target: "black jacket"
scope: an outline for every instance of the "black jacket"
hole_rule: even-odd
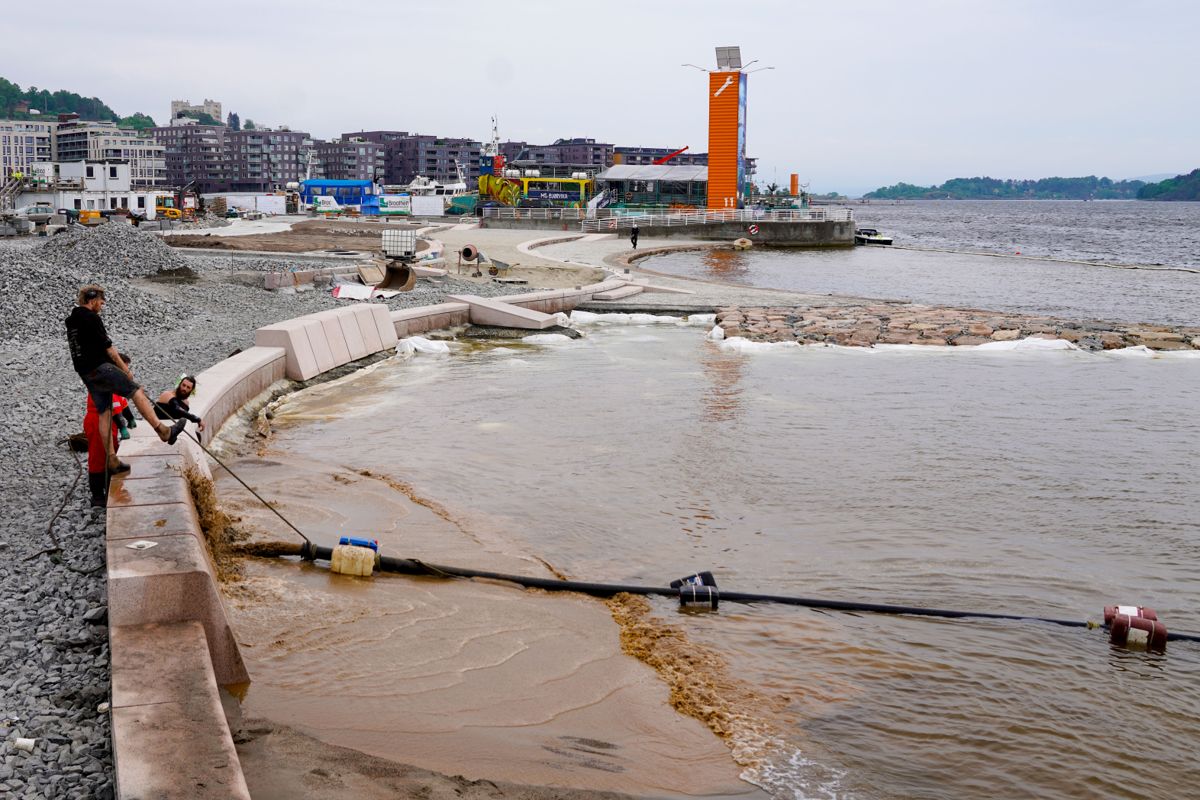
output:
[[[99,314],[82,306],[76,306],[66,320],[67,339],[75,371],[81,375],[87,375],[101,365],[110,361],[107,351],[112,345]]]

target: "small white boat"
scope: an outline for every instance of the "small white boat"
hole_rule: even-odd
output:
[[[862,245],[874,244],[883,245],[893,245],[893,238],[880,234],[875,228],[860,228],[855,230],[855,244]]]

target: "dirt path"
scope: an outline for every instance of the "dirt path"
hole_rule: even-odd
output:
[[[320,220],[310,220],[297,223],[288,231],[244,236],[222,236],[217,233],[171,235],[165,238],[172,247],[191,248],[205,248],[260,252],[267,251],[297,253],[318,252],[335,250],[350,251],[378,251],[381,247],[381,226]],[[388,227],[417,229],[418,225],[388,223]]]

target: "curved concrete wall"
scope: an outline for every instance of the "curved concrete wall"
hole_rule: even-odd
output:
[[[139,426],[120,452],[133,470],[113,483],[107,520],[113,743],[118,798],[250,798],[219,697],[218,685],[245,684],[249,679],[232,632],[185,474],[190,468],[211,479],[204,454],[191,439],[181,439],[177,448],[163,445],[147,426]],[[355,304],[269,325],[255,331],[255,345],[198,373],[192,412],[205,419],[207,441],[242,407],[285,378],[304,382],[332,369],[395,347],[399,338],[470,322],[469,303],[452,302],[393,311],[381,304]],[[613,280],[569,290],[555,290],[496,298],[506,303],[549,313],[568,311],[599,292],[625,285]]]

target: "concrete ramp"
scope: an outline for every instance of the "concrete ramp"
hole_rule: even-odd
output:
[[[687,289],[669,287],[650,284],[648,279],[644,278],[634,278],[634,285],[640,286],[645,293],[656,293],[679,294],[694,295],[695,291]]]
[[[607,301],[623,299],[635,295],[639,294],[645,291],[645,287],[638,285],[628,284],[623,286],[605,291],[596,293],[591,296],[593,300]]]
[[[450,295],[447,299],[454,302],[468,303],[470,323],[477,325],[536,330],[544,330],[557,324],[555,316],[503,302],[499,300],[472,295]]]

